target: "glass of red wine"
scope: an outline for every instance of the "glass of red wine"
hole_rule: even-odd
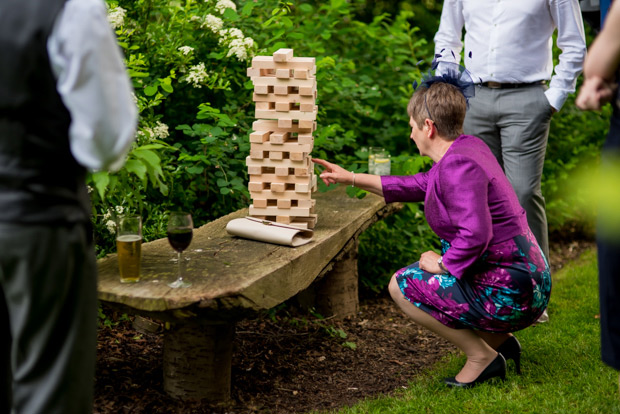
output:
[[[183,212],[172,212],[170,215],[167,230],[167,234],[168,240],[173,249],[177,252],[178,258],[178,278],[173,282],[168,284],[169,287],[174,288],[190,287],[192,282],[188,282],[183,279],[183,260],[182,253],[191,243],[193,232],[193,223],[191,214]]]

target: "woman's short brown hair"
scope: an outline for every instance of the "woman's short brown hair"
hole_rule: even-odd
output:
[[[463,134],[463,124],[467,108],[467,102],[462,92],[454,85],[442,82],[437,82],[427,87],[421,87],[415,91],[409,102],[407,109],[409,116],[413,118],[419,128],[423,126],[425,119],[430,119],[434,122],[439,134],[448,139],[454,139]]]

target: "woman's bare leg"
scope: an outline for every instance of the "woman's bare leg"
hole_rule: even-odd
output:
[[[467,357],[467,361],[465,365],[456,376],[457,381],[466,383],[476,380],[481,373],[497,356],[497,352],[481,337],[475,331],[468,329],[455,329],[445,326],[430,315],[408,301],[401,292],[396,280],[396,277],[392,277],[388,289],[393,299],[403,312],[417,323],[449,341],[463,351]]]

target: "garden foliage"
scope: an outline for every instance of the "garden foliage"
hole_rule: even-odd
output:
[[[376,2],[373,9],[366,0],[301,1],[292,3],[272,0],[237,1],[225,0],[107,0],[109,21],[116,31],[134,87],[140,118],[137,140],[123,169],[116,173],[99,172],[89,175],[97,246],[100,256],[114,250],[114,217],[129,212],[143,215],[145,241],[164,237],[168,211],[181,209],[192,212],[197,226],[250,204],[245,159],[249,152],[248,136],[254,119],[253,86],[245,73],[254,55],[270,55],[279,48],[293,48],[296,56],[316,56],[319,112],[313,156],[331,160],[358,172],[366,171],[365,146],[383,146],[392,153],[393,173],[412,174],[430,167],[429,159],[420,158],[411,140],[406,108],[414,80],[420,80],[421,71],[427,70],[432,57],[432,36],[427,29],[438,25],[439,12],[436,1],[427,1],[426,9],[417,2],[402,2],[395,8],[391,2]],[[362,237],[360,263],[363,284],[374,290],[380,290],[392,271],[418,259],[420,252],[438,246],[424,219],[420,205],[410,204],[397,215],[375,225]],[[570,169],[579,164],[582,156],[596,154],[602,120],[568,109],[556,116],[549,147],[544,188],[547,195],[558,195]],[[553,225],[561,226],[576,217],[559,199],[547,199]],[[364,196],[361,192],[350,188],[351,196]]]

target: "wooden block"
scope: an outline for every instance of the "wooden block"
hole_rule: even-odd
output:
[[[290,87],[292,88],[286,92],[288,93],[296,93],[300,95],[313,96],[317,87],[315,78],[307,79],[278,78],[274,77],[259,77],[257,78],[253,78],[252,81],[255,87],[260,85]]]
[[[291,69],[276,69],[275,76],[279,79],[287,79],[291,78]]]
[[[290,49],[282,48],[273,53],[273,61],[276,62],[286,62],[293,58],[293,49]]]
[[[268,151],[267,153],[261,150],[252,150],[251,148],[250,153],[250,158],[254,159],[259,160],[266,158],[268,158]]]
[[[272,102],[260,101],[255,103],[255,109],[260,110],[267,110],[272,109],[273,102],[272,104]],[[274,107],[275,109],[275,104]]]
[[[267,206],[267,200],[265,199],[253,199],[253,203],[252,205],[257,208],[266,208]]]
[[[316,69],[316,59],[312,57],[293,57],[286,61],[285,62],[275,61],[273,56],[255,56],[252,60],[251,68],[266,69],[273,69],[279,67],[285,67],[295,69],[300,68],[304,68],[308,69],[309,73],[314,74]]]
[[[285,102],[276,102],[275,105],[275,110],[279,112],[289,112],[291,109],[291,103]],[[257,109],[258,107],[258,102],[257,104]]]
[[[279,177],[289,176],[289,168],[287,167],[276,167],[275,170],[275,175]]]
[[[303,95],[308,96],[314,96],[315,90],[316,90],[315,87],[311,86],[307,86],[305,85],[299,87],[299,94],[303,96]]]
[[[269,86],[267,85],[255,85],[254,92],[255,94],[262,95],[268,94],[269,90]]]
[[[251,133],[249,139],[251,144],[252,143],[262,143],[268,141],[270,138],[270,134],[272,134],[268,131],[256,131]]]
[[[277,200],[277,207],[281,209],[290,209],[292,204],[290,199],[279,199],[281,200]]]
[[[252,98],[254,102],[283,102],[296,103],[300,104],[303,103],[307,103],[316,104],[316,97],[312,96],[303,96],[298,94],[290,93],[290,92],[286,95],[276,95],[271,93],[265,94],[253,94]]]
[[[310,129],[314,128],[314,124],[313,120],[307,119],[300,119],[299,124],[299,128],[302,129]],[[314,113],[315,115],[316,117],[316,113]]]
[[[293,201],[293,200],[297,203],[297,206],[302,206],[298,203],[302,202],[304,203],[303,207],[311,208],[314,204],[306,202],[312,199],[312,195],[309,193],[300,194],[302,193],[295,193],[294,188],[292,190],[286,190],[279,192],[274,192],[268,189],[264,189],[261,191],[254,191],[250,192],[251,199],[264,199],[270,201],[277,202],[277,200],[285,199]],[[268,182],[266,186],[269,184]]]
[[[248,166],[248,174],[251,175],[261,175],[262,171],[262,167],[258,166]]]
[[[277,119],[288,118],[292,120],[301,120],[308,121],[304,126],[300,126],[300,129],[307,129],[312,128],[313,122],[316,118],[317,114],[317,111],[308,112],[294,111],[293,110],[286,112],[277,112],[274,110],[260,110],[257,108],[255,112],[256,118],[269,119]]]
[[[247,69],[247,76],[250,77],[256,77],[261,76],[261,72],[260,69],[251,67],[250,67],[248,68]]]
[[[307,129],[301,130],[298,124],[293,124],[291,118],[291,122],[290,126],[285,126],[283,127],[279,125],[281,121],[284,122],[284,119],[275,120],[277,119],[260,119],[253,122],[252,126],[253,130],[257,131],[261,131],[284,132],[310,134],[316,129],[316,124],[317,123],[313,124],[313,128],[309,130]]]
[[[300,228],[307,228],[311,229],[315,228],[317,221],[317,215],[315,214],[311,214],[307,217],[295,217],[293,221],[290,224],[294,226],[305,226]]]
[[[276,215],[276,221],[277,223],[286,224],[290,224],[292,220],[290,216],[282,216],[278,215],[277,217]]]
[[[310,175],[310,169],[308,168],[295,168],[295,172],[294,175],[300,177],[305,177]]]
[[[290,154],[289,158],[294,161],[300,161],[304,159],[304,153],[302,152],[290,152]]]
[[[300,199],[302,200],[298,200],[298,206],[300,207],[307,208],[311,208],[315,206],[316,200],[310,199]]]
[[[269,143],[274,144],[283,144],[290,139],[290,132],[273,132],[270,137]]]
[[[285,129],[292,128],[293,124],[292,119],[288,118],[289,119],[279,119],[277,120],[277,124],[278,128],[283,128]]]
[[[312,177],[312,192],[316,192],[318,189],[317,177],[316,174],[313,174]]]
[[[308,217],[313,213],[310,208],[306,208],[292,207],[289,209],[280,209],[276,207],[257,208],[253,208],[250,206],[249,214],[254,215],[277,216],[281,215],[292,216],[304,217]]]
[[[299,110],[303,112],[311,112],[315,110],[315,104],[313,103],[301,103],[299,107]],[[258,109],[258,102],[257,104],[256,103]]]
[[[286,187],[286,183],[273,182],[272,184],[271,182],[270,190],[275,193],[282,192],[284,192]]]
[[[312,144],[314,143],[313,136],[311,133],[299,133],[297,139],[298,137],[298,144]]]
[[[309,74],[307,69],[295,69],[294,72],[294,78],[299,79],[308,79],[309,75],[308,77]],[[250,76],[249,73],[248,76]]]
[[[269,151],[269,159],[272,160],[280,160],[284,159],[284,152],[280,151]]]
[[[295,192],[298,193],[306,193],[310,192],[311,188],[312,187],[308,184],[302,183],[296,183],[295,186]]]
[[[274,86],[274,94],[277,95],[288,95],[288,86],[279,85],[275,85],[277,86]]]
[[[249,191],[260,192],[264,190],[265,188],[265,184],[262,182],[250,182],[249,181],[248,186]]]
[[[313,144],[299,144],[295,142],[277,143],[271,142],[259,143],[251,143],[251,150],[274,151],[293,153],[298,153],[301,155],[295,155],[295,159],[293,156],[278,158],[276,159],[282,159],[289,158],[296,161],[300,161],[303,160],[304,153],[310,153],[313,148]],[[273,158],[270,156],[271,159],[275,159]]]
[[[288,159],[284,159],[279,161],[275,160],[268,160],[266,156],[265,159],[252,159],[249,155],[246,159],[246,166],[274,167],[275,168],[279,167],[298,168],[309,168],[309,157],[301,161],[295,161]]]

